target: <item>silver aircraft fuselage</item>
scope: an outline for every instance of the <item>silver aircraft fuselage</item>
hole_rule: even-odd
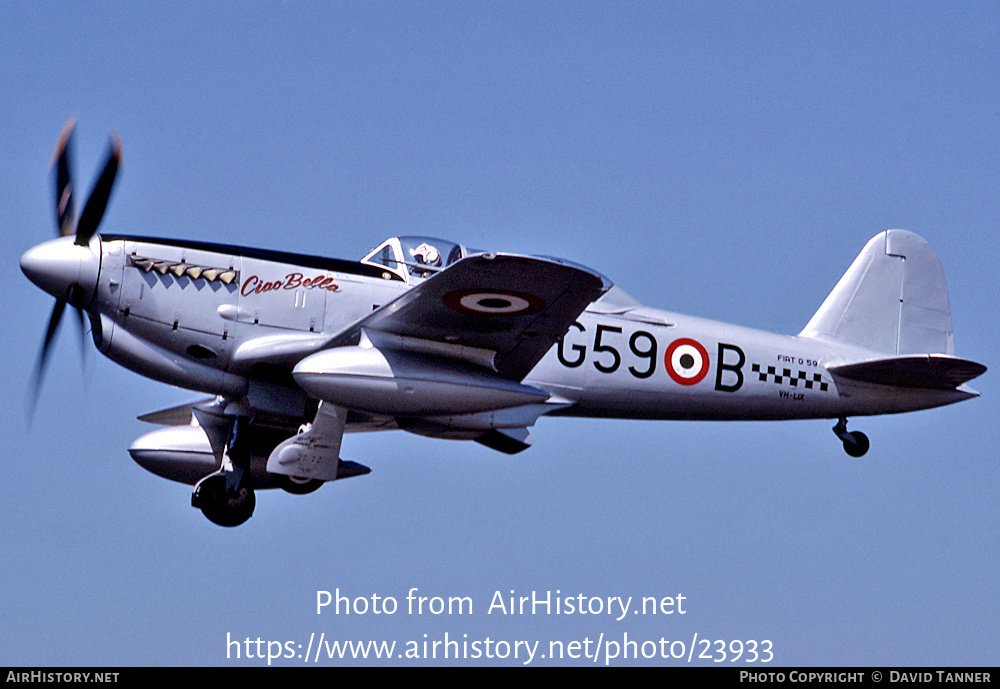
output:
[[[303,396],[276,369],[283,361],[320,348],[335,334],[411,288],[394,274],[362,263],[194,242],[95,235],[89,247],[77,247],[67,237],[42,244],[24,255],[25,272],[45,290],[61,298],[71,284],[83,285],[82,305],[91,315],[95,343],[103,354],[133,371],[165,383],[212,394],[239,397],[255,393],[291,415],[303,408]],[[523,411],[524,420],[544,414],[592,417],[693,420],[830,418],[911,411],[957,402],[975,395],[973,391],[890,387],[833,378],[827,367],[866,356],[866,351],[804,337],[781,335],[644,307],[615,289],[586,309],[522,382],[551,394],[548,400]]]

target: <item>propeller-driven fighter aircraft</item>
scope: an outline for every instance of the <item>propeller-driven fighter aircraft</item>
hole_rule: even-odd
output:
[[[803,330],[796,336],[778,335],[641,306],[595,270],[560,259],[477,250],[431,237],[390,237],[357,262],[202,242],[97,233],[120,163],[121,147],[116,137],[94,189],[76,220],[70,168],[71,119],[60,136],[55,156],[57,238],[25,252],[20,267],[31,281],[56,298],[36,371],[35,396],[58,323],[67,305],[88,316],[97,350],[114,361],[148,378],[210,395],[202,401],[138,417],[164,427],[136,439],[129,451],[136,462],[156,475],[195,486],[191,502],[216,524],[235,527],[255,511],[255,489],[277,487],[304,495],[326,482],[369,473],[367,466],[339,458],[344,432],[400,429],[429,437],[472,440],[509,455],[530,447],[529,429],[542,415],[642,419],[837,419],[834,432],[849,455],[860,458],[870,446],[864,433],[847,431],[847,417],[904,412],[955,403],[979,395],[965,384],[987,370],[984,365],[955,357],[948,295],[941,265],[929,244],[915,234],[893,229],[873,237]]]

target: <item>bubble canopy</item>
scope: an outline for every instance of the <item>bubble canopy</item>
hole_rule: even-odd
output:
[[[361,259],[362,263],[380,267],[392,272],[409,282],[426,278],[464,257],[481,251],[469,249],[453,242],[436,238],[420,236],[402,236],[387,239]]]

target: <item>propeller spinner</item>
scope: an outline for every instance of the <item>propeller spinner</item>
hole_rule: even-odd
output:
[[[56,298],[56,303],[51,313],[45,336],[36,366],[29,410],[29,419],[33,413],[52,342],[67,304],[76,308],[80,331],[81,342],[83,337],[83,312],[93,300],[100,268],[100,242],[97,231],[106,209],[121,160],[121,142],[116,134],[112,134],[110,149],[100,174],[78,220],[75,216],[74,189],[71,173],[71,149],[75,118],[71,118],[63,128],[53,158],[56,175],[56,217],[58,238],[33,247],[22,256],[20,264],[23,272],[36,285]]]

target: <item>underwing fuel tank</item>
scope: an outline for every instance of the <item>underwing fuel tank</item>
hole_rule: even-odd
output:
[[[130,455],[140,466],[154,474],[171,480],[192,485],[205,476],[219,469],[219,465],[211,449],[207,436],[201,427],[194,425],[185,425],[159,429],[146,434],[135,440],[129,449]]]
[[[198,425],[191,424],[157,429],[136,439],[129,448],[129,453],[137,464],[156,475],[177,482],[192,485],[220,468],[204,430]],[[285,476],[277,477],[265,470],[268,456],[276,443],[272,441],[251,445],[250,469],[254,487],[263,489],[280,487]],[[369,473],[368,468],[355,462],[341,460],[338,466],[336,479],[341,479]]]
[[[448,414],[453,415],[502,409],[543,402],[549,398],[549,393],[503,377],[488,369],[459,360],[416,352],[360,346],[332,348],[301,360],[292,372],[296,382],[311,395],[339,406],[389,416],[422,416]]]

